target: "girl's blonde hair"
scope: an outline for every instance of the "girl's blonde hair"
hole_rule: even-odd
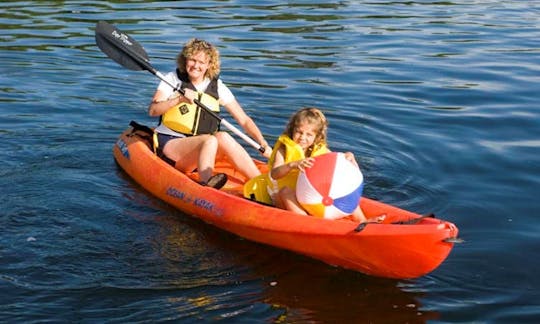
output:
[[[327,144],[327,134],[328,122],[325,116],[319,109],[310,107],[306,107],[301,109],[294,114],[290,119],[287,125],[285,130],[285,134],[289,136],[292,140],[295,129],[304,123],[315,125],[316,136],[315,140],[313,144],[308,150],[309,155],[314,149],[316,147]]]
[[[193,38],[186,43],[183,48],[181,52],[177,57],[177,66],[180,72],[184,74],[187,73],[186,68],[186,60],[191,57],[201,52],[205,53],[209,59],[209,66],[204,76],[210,79],[218,78],[220,71],[220,57],[218,49],[210,43],[201,39]]]

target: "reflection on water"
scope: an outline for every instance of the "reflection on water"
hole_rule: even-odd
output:
[[[249,242],[214,229],[198,221],[189,220],[186,215],[175,215],[181,217],[183,222],[179,224],[177,218],[164,218],[159,221],[163,226],[163,237],[156,238],[160,254],[170,262],[167,273],[178,272],[179,264],[185,273],[167,284],[177,287],[196,289],[195,297],[174,300],[175,307],[182,313],[188,309],[204,317],[207,312],[216,313],[212,316],[226,317],[230,313],[234,313],[237,318],[250,317],[256,306],[247,307],[245,303],[237,304],[231,297],[238,298],[238,294],[258,306],[265,305],[272,317],[284,322],[312,321],[329,322],[354,322],[361,318],[383,318],[390,322],[421,322],[438,318],[437,312],[423,310],[422,304],[417,300],[425,294],[402,291],[394,280],[378,279],[362,275],[351,271],[330,267],[322,263],[287,252]],[[240,282],[246,286],[235,292],[229,291]],[[196,272],[197,276],[191,277],[189,272]],[[212,247],[213,252],[209,253],[208,246]]]

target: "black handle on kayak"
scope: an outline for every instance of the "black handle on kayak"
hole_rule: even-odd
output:
[[[96,43],[103,53],[119,64],[131,70],[137,71],[146,70],[153,74],[159,78],[181,94],[184,95],[185,91],[178,86],[170,83],[165,76],[153,67],[150,62],[148,55],[142,46],[136,41],[128,35],[122,32],[114,26],[104,21],[100,21],[96,24],[95,35]],[[194,103],[209,113],[228,129],[243,139],[249,144],[261,152],[265,153],[265,148],[252,139],[206,106],[195,98]]]

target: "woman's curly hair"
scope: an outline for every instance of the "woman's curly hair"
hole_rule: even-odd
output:
[[[209,66],[206,72],[205,77],[212,79],[217,78],[220,73],[220,57],[218,49],[210,43],[201,39],[193,38],[186,43],[183,48],[181,52],[177,57],[177,66],[181,73],[187,73],[186,68],[186,60],[200,52],[204,52],[208,56],[209,60]]]

